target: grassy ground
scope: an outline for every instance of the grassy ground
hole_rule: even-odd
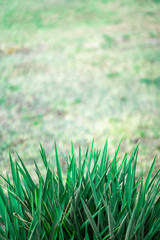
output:
[[[33,169],[33,160],[39,161],[38,145],[40,141],[46,149],[49,157],[53,158],[53,139],[57,140],[59,147],[63,153],[69,148],[71,138],[77,147],[79,143],[84,146],[88,145],[94,136],[96,147],[100,147],[108,136],[110,146],[117,145],[120,139],[123,138],[121,152],[132,150],[139,139],[141,141],[139,167],[147,168],[151,163],[153,156],[160,153],[160,61],[160,1],[142,0],[115,0],[111,1],[103,0],[56,0],[30,0],[26,1],[18,0],[0,0],[0,140],[0,170],[8,169],[8,148],[12,152],[17,151],[28,164],[29,168]]]

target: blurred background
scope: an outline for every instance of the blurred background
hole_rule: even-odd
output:
[[[160,1],[156,0],[31,0],[24,1],[20,0],[0,0],[0,168],[1,172],[8,171],[8,151],[10,150],[14,157],[16,150],[27,165],[29,170],[33,169],[33,160],[41,164],[39,153],[39,141],[46,150],[48,158],[52,160],[54,155],[54,140],[56,140],[60,152],[67,153],[70,149],[71,139],[76,149],[80,143],[84,148],[90,144],[94,136],[96,148],[101,148],[108,137],[111,155],[122,138],[121,155],[126,151],[130,153],[140,140],[139,161],[139,167],[146,170],[157,153],[157,167],[160,154],[160,15]],[[64,165],[63,154],[61,160]]]

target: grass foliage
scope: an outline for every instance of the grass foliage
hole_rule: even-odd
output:
[[[6,183],[5,187],[0,186],[0,239],[19,240],[44,239],[59,239],[63,240],[72,239],[83,240],[96,239],[101,240],[110,239],[117,240],[122,239],[127,240],[131,239],[142,240],[160,239],[160,199],[159,194],[160,190],[159,171],[151,178],[154,169],[155,159],[152,164],[147,177],[145,179],[136,176],[136,170],[138,150],[138,144],[129,160],[126,153],[121,161],[118,157],[119,145],[111,162],[107,151],[108,145],[107,140],[104,147],[101,151],[94,150],[92,141],[91,149],[87,148],[86,152],[83,155],[80,146],[79,151],[78,160],[73,147],[71,153],[66,159],[67,170],[65,176],[62,172],[56,145],[55,142],[55,148],[56,168],[52,167],[46,156],[45,151],[41,145],[40,152],[46,171],[45,178],[41,173],[35,161],[35,170],[38,177],[38,183],[34,181],[20,157],[18,156],[19,160],[14,164],[10,155],[10,161],[12,177],[4,178],[1,174]]]

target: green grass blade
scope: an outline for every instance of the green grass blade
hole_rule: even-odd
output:
[[[40,142],[40,152],[44,165],[46,168],[47,170],[48,164],[45,151]]]
[[[57,170],[58,178],[60,181],[60,185],[63,189],[64,187],[63,186],[63,182],[61,170],[59,159],[58,154],[56,142],[55,143],[55,147],[56,161]]]
[[[145,194],[148,190],[149,185],[151,178],[151,176],[153,172],[153,170],[155,163],[156,157],[155,157],[149,171],[147,178],[145,182],[144,189],[145,187]]]
[[[92,216],[87,206],[83,200],[82,197],[81,199],[84,209],[89,221],[92,228],[95,234],[96,239],[99,240],[99,239],[102,240],[100,233]]]

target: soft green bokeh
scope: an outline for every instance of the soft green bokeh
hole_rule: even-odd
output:
[[[96,147],[100,147],[108,136],[110,145],[117,145],[120,139],[123,138],[121,152],[133,150],[136,144],[140,139],[140,167],[148,167],[153,156],[160,153],[160,13],[160,6],[159,1],[143,0],[98,0],[59,0],[30,0],[26,1],[18,0],[0,0],[0,140],[0,169],[7,169],[8,163],[8,148],[12,152],[16,150],[32,170],[32,160],[38,160],[38,143],[41,142],[51,159],[53,155],[53,139],[56,139],[62,152],[68,149],[71,138],[75,144],[88,145],[94,136]]]

